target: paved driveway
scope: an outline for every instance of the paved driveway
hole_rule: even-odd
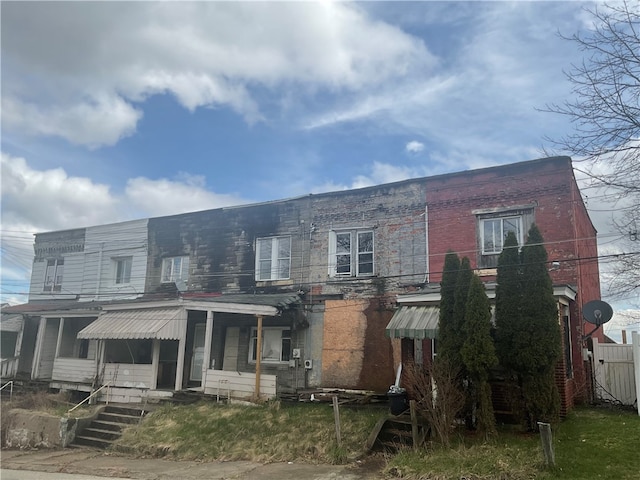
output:
[[[250,479],[273,480],[351,480],[384,478],[377,473],[377,465],[357,463],[345,466],[284,463],[262,464],[244,461],[207,463],[188,461],[180,462],[162,459],[138,459],[91,449],[65,449],[63,450],[42,450],[38,451],[2,450],[1,455],[1,466],[8,476],[11,470],[91,475],[101,477],[153,480],[172,480],[176,479],[189,480],[197,479],[214,480]],[[33,478],[17,476],[12,478]],[[5,472],[0,476],[4,480]]]

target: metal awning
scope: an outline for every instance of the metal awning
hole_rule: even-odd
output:
[[[78,333],[78,339],[146,339],[179,340],[184,327],[182,314],[183,308],[168,308],[132,309],[128,310],[108,311],[103,312],[97,319]]]
[[[22,328],[23,320],[23,316],[20,314],[8,314],[2,313],[0,321],[0,331],[5,332],[19,332]]]
[[[394,314],[386,328],[385,333],[390,338],[407,338],[416,339],[437,338],[438,334],[439,310],[439,306],[401,306]]]

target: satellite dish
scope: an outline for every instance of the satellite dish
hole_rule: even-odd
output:
[[[175,282],[176,287],[178,291],[183,292],[187,290],[187,286],[186,282],[182,279],[177,279]]]
[[[584,305],[583,306],[583,316],[587,322],[600,326],[608,322],[612,318],[613,310],[609,304],[600,300],[593,300]]]

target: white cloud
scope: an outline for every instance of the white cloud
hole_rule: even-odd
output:
[[[142,177],[128,180],[125,192],[126,199],[140,211],[144,212],[143,216],[158,216],[175,214],[241,204],[247,202],[238,196],[223,194],[216,194],[207,190],[204,177],[187,175],[183,174],[179,181],[164,179],[154,180]]]
[[[172,93],[184,107],[191,110],[204,106],[228,106],[252,122],[263,120],[264,114],[257,89],[270,91],[269,97],[284,95],[279,89],[284,86],[288,92],[312,96],[321,91],[330,93],[366,91],[391,79],[401,79],[411,71],[433,63],[433,59],[421,41],[384,22],[374,22],[356,5],[337,2],[302,3],[150,2],[111,3],[106,2],[36,3],[27,2],[3,4],[2,27],[3,53],[3,127],[28,131],[34,134],[59,136],[75,143],[92,146],[111,145],[134,132],[142,113],[131,102],[142,102],[152,94]]]
[[[105,145],[112,145],[118,142],[121,138],[129,136],[134,133],[138,121],[142,116],[142,112],[133,107],[119,96],[99,94],[87,100],[67,106],[51,105],[43,106],[32,103],[24,103],[15,98],[3,97],[2,102],[2,121],[10,127],[34,135],[58,136],[65,139],[74,144],[80,144],[93,148]]]
[[[424,144],[418,141],[411,141],[406,144],[405,148],[407,152],[412,153],[418,153],[424,150]]]
[[[26,297],[13,294],[26,291],[29,282],[31,265],[33,257],[33,233],[84,227],[141,218],[174,214],[246,203],[243,199],[234,195],[220,195],[207,190],[203,177],[181,173],[176,180],[139,178],[131,179],[123,193],[115,193],[108,185],[96,183],[89,178],[70,176],[61,168],[42,170],[33,169],[25,159],[1,153],[2,185],[1,193],[2,219],[2,261],[1,268],[3,301],[25,301]]]

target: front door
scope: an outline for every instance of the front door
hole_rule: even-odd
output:
[[[202,382],[202,372],[204,356],[205,335],[206,325],[201,323],[195,325],[193,347],[191,361],[190,376],[189,381]]]

